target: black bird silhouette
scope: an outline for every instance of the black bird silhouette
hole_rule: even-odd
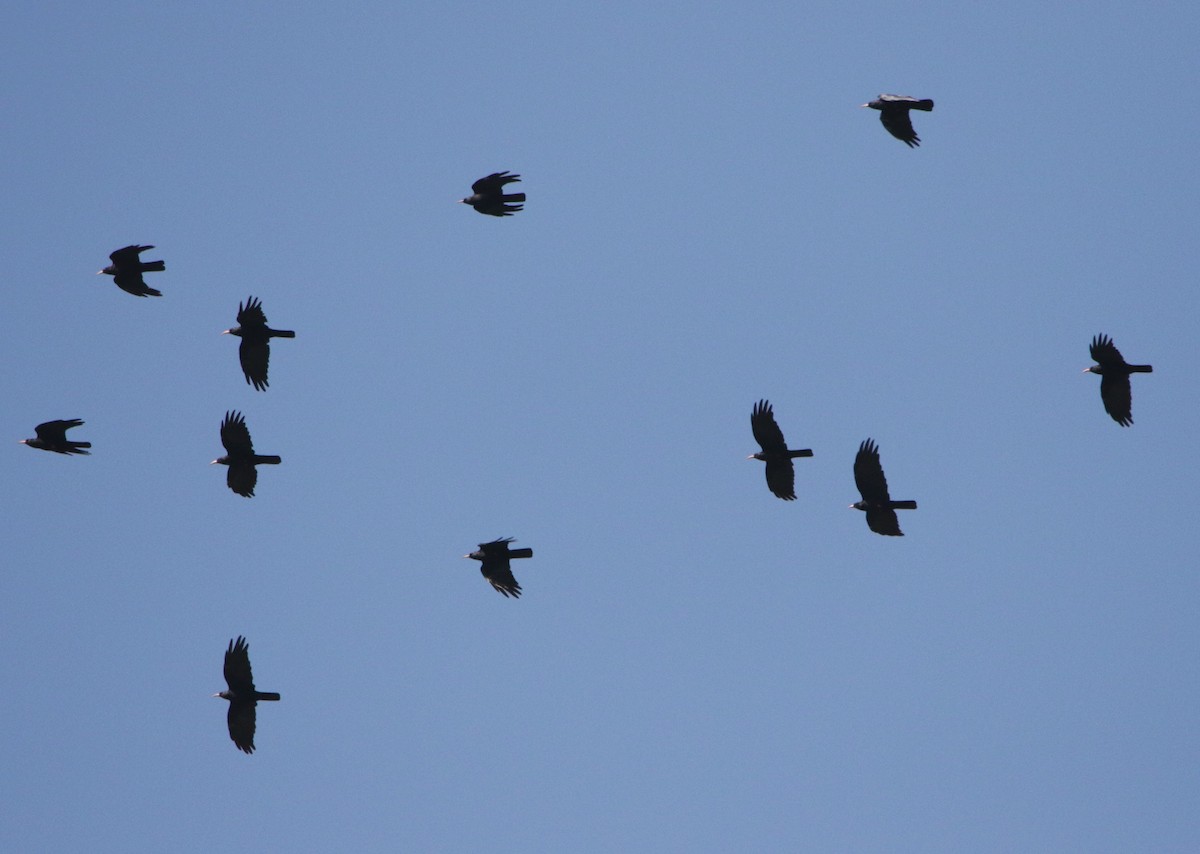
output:
[[[462,203],[469,204],[479,213],[495,216],[510,216],[515,212],[523,210],[523,203],[526,199],[526,193],[504,194],[503,189],[506,184],[520,181],[520,175],[510,173],[506,171],[491,174],[474,182],[472,186],[473,195],[460,200]]]
[[[854,464],[855,482],[863,500],[849,506],[866,512],[866,522],[872,531],[881,535],[904,536],[898,525],[898,519],[894,511],[898,509],[917,509],[916,500],[895,501],[890,498],[887,482],[880,462],[878,446],[869,438],[861,443]]]
[[[791,459],[813,456],[813,452],[807,449],[799,450],[789,450],[781,430],[775,420],[772,405],[766,400],[760,400],[753,408],[751,419],[753,436],[763,450],[746,458],[764,461],[766,482],[771,492],[777,497],[784,500],[795,500],[794,483],[794,467]]]
[[[229,689],[213,695],[229,701],[227,724],[230,738],[240,750],[250,755],[255,751],[254,738],[256,727],[256,706],[258,701],[280,701],[280,693],[257,691],[254,684],[248,652],[248,642],[240,635],[235,641],[231,640],[224,657],[224,677]]]
[[[227,485],[234,493],[246,497],[253,497],[257,479],[256,464],[281,464],[281,457],[273,455],[260,455],[255,453],[250,435],[243,416],[238,410],[226,413],[220,429],[221,441],[226,450],[226,455],[214,460],[209,464],[222,464],[228,466]]]
[[[513,538],[499,538],[490,542],[479,544],[478,550],[464,556],[481,562],[481,573],[496,590],[508,597],[520,598],[521,588],[511,571],[510,560],[517,558],[531,558],[534,552],[529,548],[509,549],[508,543],[514,542]]]
[[[153,296],[162,297],[161,292],[146,285],[141,273],[165,271],[165,263],[161,260],[146,262],[141,261],[139,256],[141,252],[156,248],[152,245],[130,245],[114,251],[109,256],[112,263],[97,273],[113,276],[115,282],[122,290],[139,297]]]
[[[269,342],[271,338],[295,338],[295,331],[275,330],[268,327],[261,301],[251,296],[244,305],[240,303],[237,317],[238,327],[226,330],[222,333],[240,337],[239,352],[240,363],[247,382],[257,390],[265,390],[268,386],[268,373],[270,349]]]
[[[904,142],[910,147],[918,147],[921,141],[911,125],[910,110],[932,111],[935,103],[929,99],[918,99],[908,96],[889,94],[881,94],[874,100],[861,106],[879,110],[881,122],[891,135]]]
[[[35,426],[36,438],[19,440],[21,444],[25,444],[30,447],[68,455],[89,455],[91,451],[83,450],[91,447],[91,443],[68,440],[65,435],[67,430],[80,426],[86,422],[78,419],[48,421]]]
[[[1098,374],[1102,377],[1100,391],[1105,410],[1120,426],[1130,426],[1133,422],[1131,411],[1131,391],[1130,374],[1135,372],[1150,373],[1154,369],[1149,365],[1128,365],[1109,337],[1102,334],[1093,338],[1090,348],[1090,355],[1098,364],[1087,368],[1083,371]]]

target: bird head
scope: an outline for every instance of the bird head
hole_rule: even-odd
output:
[[[219,692],[212,695],[211,696],[215,698],[230,699],[229,692],[224,690],[223,692]]]
[[[861,501],[852,504],[848,506],[848,509],[857,509],[864,512],[867,510],[866,503],[867,502]]]
[[[209,465],[218,464],[227,464],[227,458],[224,457],[215,459],[209,463]]]
[[[746,459],[749,460],[762,460],[763,456],[761,452],[759,452],[747,456]]]
[[[1084,373],[1092,373],[1100,375],[1104,374],[1103,373],[1103,367],[1100,365],[1094,365],[1084,369],[1083,370]]]
[[[115,266],[109,266],[101,270],[96,273],[97,275],[104,274],[111,275],[115,275]]]
[[[232,335],[237,337],[241,337],[242,331],[240,327],[235,328],[227,329],[221,332],[222,335],[227,334]]]

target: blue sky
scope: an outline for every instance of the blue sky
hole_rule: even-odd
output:
[[[772,851],[1194,851],[1200,844],[1195,524],[1197,116],[1188,99],[1199,73],[1194,6],[979,4],[432,4],[115,4],[31,4],[8,15],[0,137],[8,332],[3,338],[6,507],[0,613],[5,630],[0,848],[27,851]],[[284,697],[260,710],[256,755],[239,754],[225,734],[221,653],[234,635],[247,635],[259,688]],[[873,536],[854,510],[853,453],[867,436],[877,439],[894,497],[918,499],[901,539]],[[249,294],[296,340],[275,342],[268,393],[245,385],[226,329]],[[795,503],[768,494],[748,422],[757,399],[770,398],[789,443],[816,453],[798,462]],[[1134,427],[1123,430],[1104,414],[1087,349],[1100,331],[1154,374],[1134,377]],[[243,410],[259,451],[282,455],[247,501],[225,489],[218,427],[226,409]],[[163,298],[136,300],[96,274],[115,247],[154,243]],[[461,555],[500,535],[536,552],[515,568],[526,595],[503,599]],[[499,169],[522,174],[526,211],[499,221],[456,204],[476,178]],[[934,98],[937,109],[914,118],[923,146],[910,151],[858,105],[885,91]],[[17,446],[43,420],[78,417],[94,455],[70,459]]]

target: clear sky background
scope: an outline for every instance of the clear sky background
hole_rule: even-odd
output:
[[[1197,515],[1197,107],[1199,12],[1190,3],[395,4],[42,2],[8,10],[4,36],[0,230],[5,262],[3,474],[1,849],[8,851],[585,852],[649,851],[1188,852],[1200,849]],[[260,709],[256,754],[238,753],[226,734],[222,651],[234,635],[248,636],[258,687],[284,696]],[[877,439],[894,497],[919,500],[899,539],[874,536],[854,509],[853,454],[867,436]],[[296,340],[274,343],[268,393],[245,385],[227,329],[249,294]],[[748,420],[757,399],[770,398],[789,443],[816,452],[797,464],[795,503],[768,494]],[[1134,376],[1134,427],[1121,429],[1103,411],[1087,345],[1101,331],[1154,374]],[[283,456],[248,501],[225,489],[218,429],[225,410],[243,410],[259,451]],[[154,243],[162,299],[136,299],[95,274],[115,247]],[[502,598],[461,555],[500,535],[536,552],[514,566],[525,596]],[[476,178],[501,169],[522,174],[526,211],[498,220],[456,204]],[[935,112],[914,114],[921,149],[893,140],[863,103],[884,91],[935,99]],[[70,459],[17,446],[43,420],[80,417],[94,455]]]

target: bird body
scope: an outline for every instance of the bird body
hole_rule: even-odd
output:
[[[252,442],[244,417],[239,411],[226,412],[220,429],[221,441],[227,452],[226,455],[214,460],[209,464],[222,464],[228,466],[227,485],[234,493],[246,497],[253,497],[257,479],[256,466],[262,464],[281,464],[281,456],[255,454]]]
[[[753,408],[751,419],[753,436],[763,450],[746,458],[765,461],[765,475],[768,487],[775,496],[784,500],[795,500],[793,459],[813,456],[813,451],[806,449],[796,450],[788,449],[782,432],[774,418],[773,408],[768,400],[760,400]]]
[[[498,217],[510,216],[515,212],[523,210],[523,204],[527,198],[525,193],[504,194],[503,189],[506,184],[520,181],[520,175],[510,173],[506,171],[491,174],[472,183],[472,195],[459,201],[471,205],[477,212]]]
[[[1130,377],[1131,373],[1150,373],[1154,369],[1149,365],[1131,365],[1127,363],[1111,339],[1102,334],[1093,338],[1090,348],[1090,355],[1097,364],[1083,370],[1101,376],[1101,397],[1106,411],[1120,426],[1130,426],[1133,422],[1131,411],[1132,399]]]
[[[509,549],[509,543],[514,542],[513,538],[499,538],[489,542],[479,544],[478,550],[463,557],[481,561],[481,573],[496,590],[507,597],[519,598],[522,591],[511,570],[510,560],[517,558],[531,558],[534,551],[530,548]]]
[[[871,438],[861,443],[854,464],[855,483],[863,499],[849,506],[865,512],[868,526],[875,533],[890,536],[903,536],[894,510],[901,509],[917,509],[916,500],[891,500],[887,482],[881,466],[878,447]]]
[[[876,99],[860,106],[879,110],[881,122],[891,135],[904,142],[910,147],[919,147],[920,140],[911,123],[910,110],[932,111],[935,103],[929,99],[918,99],[908,96],[889,94],[881,94]]]
[[[280,693],[259,691],[255,688],[248,652],[248,642],[240,635],[235,641],[231,639],[225,655],[223,673],[229,689],[212,695],[229,701],[227,727],[231,739],[239,749],[250,755],[255,751],[254,738],[256,727],[256,707],[258,701],[280,701]]]
[[[246,381],[257,390],[266,390],[268,384],[268,372],[270,351],[269,342],[271,338],[295,338],[295,331],[270,329],[267,325],[267,320],[263,311],[261,302],[250,296],[244,305],[240,302],[237,318],[238,326],[223,332],[240,338],[239,351],[239,359]]]
[[[30,447],[67,455],[89,455],[91,451],[85,450],[91,447],[91,443],[68,440],[65,435],[67,430],[80,426],[86,422],[78,419],[48,421],[38,425],[35,429],[36,437],[31,439],[24,439],[19,442]]]
[[[139,256],[141,252],[156,248],[152,245],[138,245],[134,244],[114,251],[109,256],[112,263],[97,273],[112,275],[117,286],[128,293],[141,297],[152,296],[162,297],[161,292],[146,285],[142,276],[142,272],[156,272],[165,271],[165,263],[161,260],[142,262]]]

